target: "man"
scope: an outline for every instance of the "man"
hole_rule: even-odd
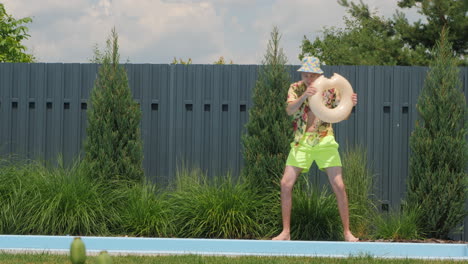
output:
[[[294,140],[291,144],[291,148],[281,182],[281,200],[283,223],[283,231],[276,237],[272,240],[290,240],[290,223],[292,203],[292,191],[294,183],[301,172],[304,173],[308,172],[310,167],[315,160],[320,170],[325,171],[335,194],[337,199],[340,216],[342,221],[345,241],[355,242],[359,240],[351,232],[349,226],[349,215],[348,202],[342,175],[341,160],[338,151],[338,144],[335,140],[332,125],[322,121],[315,116],[308,106],[307,98],[316,94],[317,90],[313,85],[314,81],[324,73],[320,67],[320,60],[314,57],[304,57],[302,67],[298,70],[301,74],[302,80],[291,85],[288,92],[287,105],[286,110],[289,115],[293,115]],[[338,106],[339,95],[334,88],[324,92],[323,97],[325,105],[330,108]],[[357,103],[357,94],[353,94],[352,99],[354,107]]]

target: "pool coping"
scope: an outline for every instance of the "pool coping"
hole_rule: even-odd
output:
[[[400,258],[468,260],[468,244],[415,243],[375,242],[313,241],[282,241],[260,240],[218,239],[163,238],[131,237],[107,237],[81,236],[88,254],[94,255],[105,249],[112,255],[182,255],[186,254],[216,256],[283,256],[306,257],[334,257],[338,258],[354,256],[370,256],[378,258]],[[36,253],[67,254],[74,236],[11,235],[0,235],[0,251],[8,253]]]

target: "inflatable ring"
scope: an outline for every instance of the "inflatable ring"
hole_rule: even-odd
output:
[[[334,75],[329,79],[322,75],[316,80],[314,82],[313,86],[317,88],[317,92],[315,95],[308,97],[309,106],[313,113],[320,119],[326,122],[331,123],[336,123],[341,121],[348,117],[353,107],[352,96],[354,92],[351,85],[345,78],[338,74],[334,73]],[[333,88],[339,90],[341,97],[339,105],[335,108],[331,109],[325,106],[322,99],[323,92],[327,90]]]

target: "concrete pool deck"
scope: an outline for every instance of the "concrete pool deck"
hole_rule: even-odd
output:
[[[207,239],[145,238],[127,237],[81,237],[86,246],[88,254],[95,254],[106,249],[110,254],[133,255],[175,255],[179,254],[238,256],[290,256],[325,257],[373,256],[379,258],[400,258],[468,260],[468,244],[409,243],[371,242],[343,242],[321,241],[287,241],[253,240]],[[70,245],[75,236],[33,236],[11,235],[0,235],[0,251],[11,253],[40,253],[45,252],[57,254],[64,254],[68,253]]]

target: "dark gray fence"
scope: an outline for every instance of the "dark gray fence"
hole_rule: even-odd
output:
[[[167,182],[173,179],[177,167],[182,161],[188,166],[199,167],[210,175],[223,175],[229,171],[234,175],[238,175],[243,165],[241,150],[241,138],[251,105],[251,92],[255,84],[259,69],[258,65],[174,65],[128,64],[126,68],[134,98],[139,101],[143,114],[141,126],[144,143],[144,166],[147,177],[159,182]],[[86,133],[86,112],[88,105],[88,98],[96,77],[98,66],[94,64],[15,64],[5,63],[0,65],[0,155],[13,154],[34,159],[39,158],[54,162],[61,153],[66,164],[70,164],[82,150],[82,143]],[[359,96],[359,102],[349,120],[335,125],[336,136],[342,150],[357,143],[367,147],[369,159],[377,176],[376,194],[383,202],[383,206],[398,207],[405,193],[405,184],[408,173],[409,137],[417,117],[415,105],[427,71],[426,67],[346,66],[324,66],[325,74],[330,77],[334,71],[347,78]],[[311,177],[317,185],[327,184],[327,179],[315,166],[311,171]],[[468,68],[460,68],[466,98],[468,90]],[[297,66],[290,66],[292,81],[299,80]],[[462,235],[454,238],[465,239],[468,235],[468,227]]]

